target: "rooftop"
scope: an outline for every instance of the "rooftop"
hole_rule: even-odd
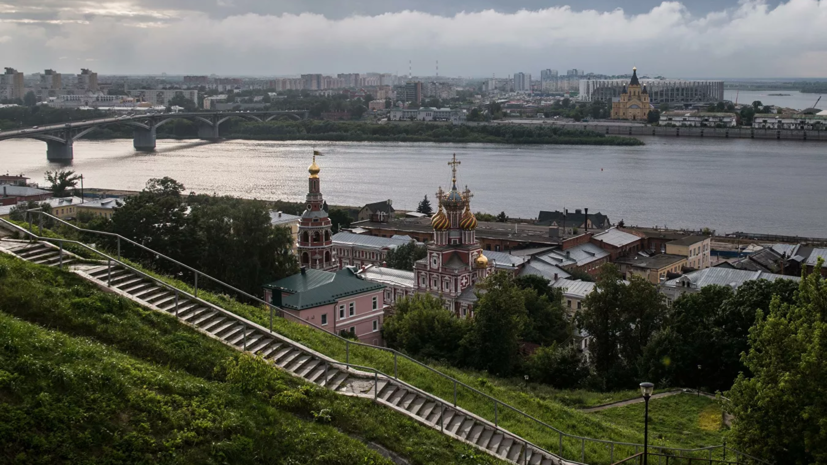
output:
[[[53,208],[59,208],[82,203],[82,199],[75,197],[64,197],[60,198],[52,198],[39,201],[39,203],[47,203]],[[7,205],[3,206],[0,206],[0,216],[8,215],[11,211],[17,205]]]
[[[477,223],[476,236],[483,239],[500,239],[556,245],[559,241],[550,237],[548,226],[544,226],[520,223],[481,222]],[[427,233],[432,233],[433,229],[430,222],[431,218],[409,218],[395,219],[386,223],[367,221],[354,222],[351,226],[369,230],[395,230],[404,232]]]
[[[570,277],[570,274],[558,266],[552,265],[539,260],[535,260],[526,264],[519,273],[519,276],[534,275],[543,277],[552,282],[558,279]]]
[[[491,261],[495,262],[497,268],[511,268],[520,266],[529,260],[527,257],[518,256],[503,252],[483,250],[483,254]]]
[[[401,270],[385,267],[377,267],[372,265],[356,272],[358,275],[369,281],[375,282],[392,286],[404,287],[413,289],[415,282],[415,275],[413,271]]]
[[[293,222],[301,221],[301,216],[294,215],[288,214],[278,211],[270,211],[271,225],[281,225]]]
[[[349,267],[335,272],[309,269],[302,272],[262,286],[266,288],[291,294],[282,299],[282,306],[289,309],[301,310],[335,303],[341,298],[384,288],[384,285],[368,281],[358,276],[353,268]]]
[[[625,264],[639,268],[659,270],[687,260],[685,256],[666,254],[660,254],[647,257],[637,255],[633,257],[620,258],[615,262],[619,264]]]
[[[670,242],[669,244],[673,245],[684,246],[688,246],[693,245],[706,240],[709,236],[699,236],[687,236]]]
[[[598,246],[591,243],[585,243],[566,250],[567,251],[557,250],[553,251],[547,255],[537,256],[537,259],[552,265],[559,266],[572,266],[570,265],[582,266],[592,262],[609,256],[610,254]]]
[[[622,247],[631,244],[640,240],[640,237],[620,230],[612,227],[611,229],[593,236],[594,240],[599,240],[610,245],[617,247]]]
[[[827,267],[827,248],[815,248],[810,254],[806,262],[806,266],[816,266],[818,258],[822,258],[825,262],[821,267]]]
[[[373,248],[381,249],[390,248],[395,248],[409,243],[413,241],[412,237],[406,236],[402,236],[396,235],[391,238],[388,238],[363,234],[355,234],[351,232],[343,232],[333,235],[332,240],[334,244],[346,245]]]
[[[96,208],[107,209],[113,209],[123,204],[123,200],[111,198],[107,199],[99,199],[86,201],[82,203],[82,207]]]
[[[670,288],[681,287],[700,288],[711,285],[729,286],[733,288],[736,288],[748,281],[763,279],[771,281],[779,279],[788,279],[799,281],[800,277],[768,273],[761,271],[751,271],[719,267],[714,267],[688,273],[678,278],[666,281],[663,285]],[[683,286],[682,283],[688,283],[690,286]]]
[[[2,191],[2,196],[14,197],[18,196],[23,197],[37,196],[51,193],[51,191],[31,187],[9,184],[2,184],[0,187],[0,191]]]
[[[552,287],[563,289],[564,295],[579,298],[584,298],[589,294],[590,294],[596,285],[596,283],[592,282],[561,278],[551,284]]]

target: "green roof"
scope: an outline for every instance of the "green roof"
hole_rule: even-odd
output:
[[[384,285],[364,280],[360,277],[349,267],[335,272],[309,269],[302,273],[298,273],[275,282],[264,285],[265,288],[284,292],[291,294],[282,298],[282,306],[289,309],[301,310],[334,303],[342,298],[384,288]]]

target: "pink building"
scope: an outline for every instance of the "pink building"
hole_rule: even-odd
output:
[[[359,276],[353,268],[347,268],[335,272],[303,268],[300,273],[264,286],[265,300],[289,312],[297,318],[312,324],[334,334],[339,334],[343,331],[352,332],[357,336],[360,342],[379,346],[383,345],[381,330],[384,319],[385,306],[384,301],[384,285],[366,280]]]

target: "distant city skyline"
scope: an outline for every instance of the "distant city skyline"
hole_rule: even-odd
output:
[[[399,0],[381,3],[377,0],[320,0],[316,2],[247,0],[200,2],[180,0],[129,0],[96,5],[80,0],[27,0],[24,5],[0,4],[0,45],[4,49],[2,66],[10,66],[29,75],[50,68],[62,73],[77,73],[80,68],[92,68],[101,75],[124,74],[158,75],[164,72],[172,75],[281,76],[315,73],[326,74],[373,71],[407,75],[410,59],[414,76],[434,76],[437,59],[441,76],[508,78],[518,71],[537,77],[544,68],[564,72],[573,68],[609,75],[629,73],[633,65],[644,75],[683,78],[744,78],[827,77],[827,0],[770,1],[748,0],[661,2],[647,0],[567,2],[556,0],[461,0],[452,3],[429,0]]]

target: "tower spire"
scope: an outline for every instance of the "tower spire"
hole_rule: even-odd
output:
[[[456,190],[456,176],[457,166],[461,164],[461,161],[456,160],[456,155],[454,152],[452,162],[448,162],[448,165],[452,166],[452,181],[453,189]]]

